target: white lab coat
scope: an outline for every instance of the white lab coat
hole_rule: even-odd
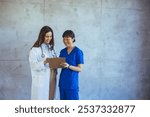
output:
[[[30,50],[29,57],[30,66],[31,70],[32,78],[31,95],[31,99],[34,100],[47,100],[49,99],[49,95],[50,79],[50,67],[49,69],[48,64],[46,65],[44,65],[44,59],[45,61],[47,57],[52,57],[52,55],[50,51],[48,49],[45,44],[40,45],[42,46],[43,52],[45,56],[46,57],[42,58],[42,52],[40,47],[34,47]]]

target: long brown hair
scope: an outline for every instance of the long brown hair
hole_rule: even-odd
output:
[[[49,44],[50,44],[52,49],[54,48],[54,36],[52,28],[48,26],[43,26],[45,27],[42,27],[39,33],[38,39],[37,40],[32,47],[32,48],[35,47],[40,47],[41,45],[44,41],[46,33],[51,32],[52,32],[52,39]]]

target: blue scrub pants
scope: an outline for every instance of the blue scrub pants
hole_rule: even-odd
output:
[[[60,92],[60,100],[79,100],[79,96],[78,91],[79,93],[78,89],[68,89],[70,90],[66,89],[59,88]]]

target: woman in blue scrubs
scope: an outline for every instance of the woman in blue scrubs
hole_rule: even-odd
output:
[[[66,48],[62,49],[60,53],[60,57],[62,57],[66,58],[66,63],[63,63],[61,64],[63,68],[62,69],[60,75],[59,83],[60,97],[61,100],[79,100],[79,93],[78,95],[79,89],[79,85],[78,81],[79,77],[79,73],[80,71],[81,73],[84,62],[83,57],[83,52],[79,48],[74,45],[75,39],[75,35],[73,31],[71,30],[67,30],[62,34],[64,45],[65,43]]]

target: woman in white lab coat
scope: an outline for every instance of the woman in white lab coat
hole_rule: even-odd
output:
[[[29,54],[29,59],[31,71],[32,77],[31,95],[31,99],[36,100],[43,100],[54,99],[56,86],[56,77],[57,71],[49,68],[49,64],[47,63],[46,58],[56,57],[56,54],[54,50],[54,37],[53,30],[48,26],[44,26],[40,31],[39,35],[37,40],[32,47]]]

